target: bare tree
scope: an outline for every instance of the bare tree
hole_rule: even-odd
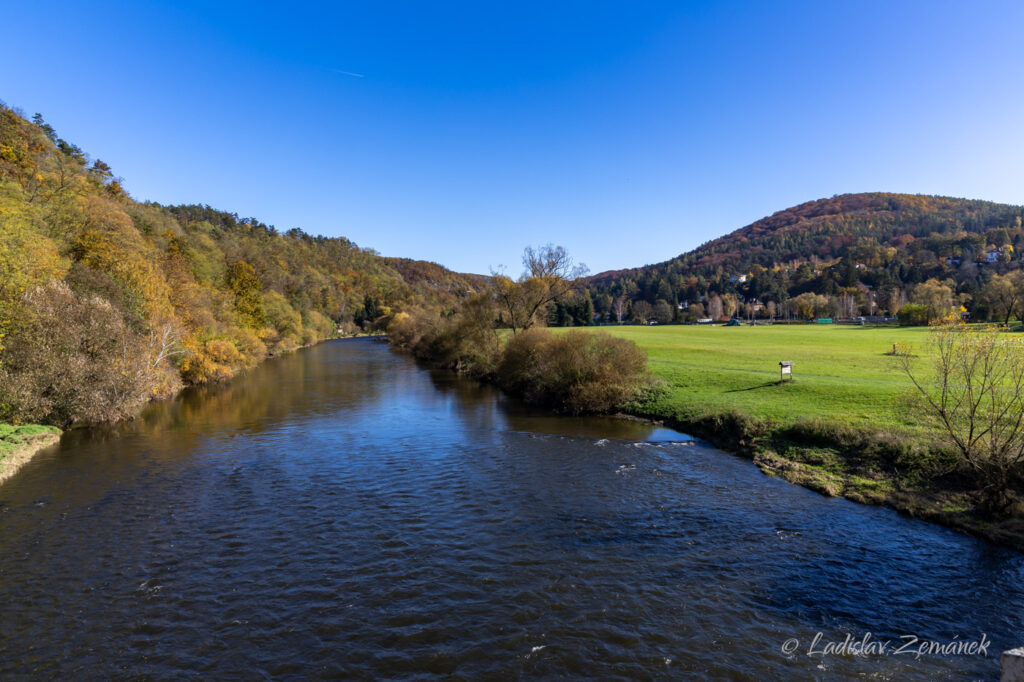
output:
[[[653,318],[653,306],[645,300],[638,300],[632,306],[632,319],[638,322],[646,323]]]
[[[586,265],[576,265],[563,247],[549,244],[538,248],[528,247],[524,250],[523,261],[525,271],[516,282],[504,275],[494,273],[492,277],[494,297],[504,317],[514,334],[532,327],[537,321],[540,313],[547,304],[566,296],[578,287],[579,280],[587,274]]]
[[[903,291],[899,287],[894,287],[886,290],[883,294],[882,305],[889,316],[895,316],[900,309],[906,302],[906,297]]]
[[[172,357],[186,354],[180,343],[180,337],[175,327],[169,323],[165,323],[160,330],[154,328],[150,330],[148,341],[149,359],[148,369],[152,371],[161,366],[164,362]]]
[[[851,318],[855,316],[857,305],[856,297],[849,293],[842,293],[837,298],[837,305],[840,317]]]
[[[923,414],[945,433],[963,460],[979,479],[984,508],[991,513],[1003,512],[1012,502],[1012,485],[1019,479],[1024,461],[1024,344],[1021,339],[1000,334],[996,328],[970,329],[951,314],[943,324],[932,327],[930,344],[934,359],[932,372],[918,371],[910,353],[900,355],[903,368],[922,398]]]
[[[612,309],[617,318],[617,322],[621,323],[626,313],[628,305],[628,299],[624,296],[618,296],[613,300]]]
[[[710,317],[717,322],[723,315],[723,306],[722,299],[717,295],[712,296],[708,303],[707,310],[709,317]]]
[[[1018,270],[1002,275],[995,275],[983,289],[981,293],[983,301],[988,304],[991,313],[1002,318],[1002,324],[1007,325],[1011,317],[1021,311],[1021,301],[1024,294],[1024,272]]]

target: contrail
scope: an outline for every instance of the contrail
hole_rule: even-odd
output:
[[[365,74],[356,73],[337,69],[332,68],[328,69],[333,72],[354,77],[360,78],[364,78]]]

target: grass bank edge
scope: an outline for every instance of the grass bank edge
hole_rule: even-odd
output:
[[[21,466],[32,458],[39,451],[57,442],[62,434],[61,430],[52,426],[34,424],[24,425],[14,425],[0,422],[0,485],[12,476]]]
[[[977,512],[970,481],[955,467],[956,454],[938,442],[930,442],[913,433],[894,430],[875,430],[818,418],[799,419],[785,424],[768,419],[752,417],[739,411],[694,412],[653,409],[648,405],[636,404],[626,407],[625,414],[652,420],[702,439],[720,449],[752,460],[763,473],[807,488],[825,496],[844,498],[858,503],[888,507],[913,518],[931,521],[1024,553],[1024,517],[1018,512],[1009,518],[986,519]]]

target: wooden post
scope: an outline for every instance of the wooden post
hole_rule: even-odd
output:
[[[1009,650],[1003,652],[1001,656],[1001,682],[1024,682],[1024,648],[1018,648]]]
[[[789,376],[789,380],[792,381],[792,371],[793,361],[779,361],[780,371],[780,382],[786,380],[787,375]]]

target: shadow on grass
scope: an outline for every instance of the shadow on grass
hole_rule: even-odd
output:
[[[732,389],[724,392],[726,393],[750,391],[792,383],[791,381],[786,381],[776,380],[745,388]]]

